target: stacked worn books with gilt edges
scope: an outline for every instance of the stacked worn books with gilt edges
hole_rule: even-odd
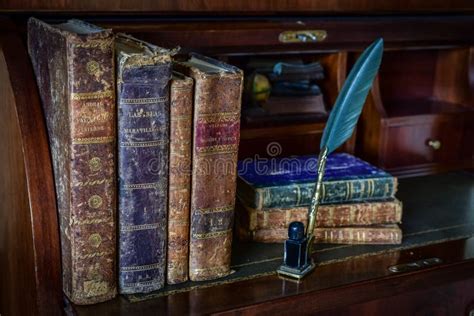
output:
[[[401,221],[402,211],[402,203],[395,198],[397,187],[397,179],[389,174],[353,156],[343,153],[329,155],[326,166],[321,199],[322,206],[318,210],[314,232],[316,242],[321,243],[350,244],[401,244],[402,232],[398,225]],[[238,234],[241,239],[269,243],[282,242],[288,238],[288,227],[291,222],[296,221],[307,222],[309,208],[317,174],[317,159],[313,156],[299,156],[301,157],[273,158],[262,160],[247,160],[239,161],[238,196],[240,200],[240,206],[237,212],[237,224]]]

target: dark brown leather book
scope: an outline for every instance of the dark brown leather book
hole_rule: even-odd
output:
[[[190,237],[189,276],[192,281],[208,280],[225,276],[231,272],[230,267],[232,232],[236,190],[236,175],[237,157],[240,132],[240,114],[243,74],[240,69],[209,58],[193,54],[186,62],[180,64],[179,71],[193,78],[195,82],[194,109],[194,125],[193,148]]]
[[[316,227],[314,230],[315,242],[322,243],[345,244],[400,244],[402,240],[402,231],[396,223],[391,225],[352,227]],[[277,243],[284,242],[288,237],[288,228],[279,228],[277,229],[263,229],[257,230],[246,237],[254,241],[269,243]],[[247,234],[246,232],[242,232],[243,234]]]
[[[63,282],[64,292],[74,304],[90,304],[105,301],[116,296],[116,203],[115,158],[116,119],[113,36],[111,32],[77,20],[71,20],[63,24],[49,25],[31,17],[28,23],[28,49],[36,76],[46,120],[53,164],[60,224]]]
[[[171,51],[153,45],[124,34],[118,34],[116,40],[117,67],[118,127],[118,161],[119,197],[118,201],[119,227],[119,291],[124,294],[145,293],[160,289],[165,283],[166,270],[168,171],[169,141],[169,84],[171,77]]]
[[[177,284],[188,280],[189,228],[191,181],[192,122],[193,100],[193,81],[194,80],[174,71],[171,83],[170,130],[169,180],[168,235],[167,260],[167,284]]]
[[[402,213],[402,203],[396,199],[392,199],[381,201],[323,205],[319,206],[317,214],[316,223],[317,227],[330,227],[353,226],[375,225],[397,223],[401,223]],[[263,210],[259,210],[246,206],[240,201],[236,210],[239,224],[245,229],[252,231],[260,229],[283,228],[287,228],[292,221],[307,222],[308,211],[308,207],[282,208],[276,208]]]

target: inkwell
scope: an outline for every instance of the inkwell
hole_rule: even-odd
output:
[[[285,242],[284,249],[284,261],[277,271],[280,276],[300,280],[313,270],[316,266],[311,256],[314,238],[313,234],[317,216],[317,212],[321,199],[325,166],[328,155],[350,138],[356,125],[364,104],[380,65],[383,52],[383,39],[378,39],[365,50],[354,65],[346,80],[330,114],[324,130],[320,145],[320,153],[318,157],[317,179],[308,213],[308,223],[305,231],[304,223],[297,221],[290,223],[288,230],[288,238]]]

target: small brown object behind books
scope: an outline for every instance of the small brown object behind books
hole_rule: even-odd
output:
[[[60,224],[63,283],[63,290],[74,304],[93,304],[113,298],[116,294],[116,203],[115,146],[116,130],[115,83],[113,37],[111,32],[77,20],[71,20],[64,24],[50,25],[31,17],[28,23],[28,48],[37,80],[47,125],[53,164]]]
[[[193,81],[194,80],[174,71],[171,83],[170,128],[169,189],[168,230],[167,265],[167,284],[177,284],[188,280],[189,226],[191,182],[192,121],[193,99]]]
[[[237,157],[240,132],[240,114],[243,74],[241,70],[230,65],[202,56],[193,54],[187,61],[179,64],[177,69],[195,80],[194,111],[194,123],[192,177],[191,210],[189,261],[189,278],[193,281],[207,280],[226,276],[231,272],[230,267],[232,231],[236,191],[236,179]]]

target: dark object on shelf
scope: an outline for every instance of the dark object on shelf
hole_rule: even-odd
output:
[[[321,80],[325,78],[323,69],[322,65],[318,62],[309,63],[305,64],[301,62],[299,63],[281,62],[277,62],[273,67],[272,71],[267,74],[271,81],[286,81],[317,80]]]
[[[305,236],[303,223],[295,221],[290,224],[288,228],[288,240],[285,241],[284,252],[284,264],[277,269],[278,274],[298,279],[300,279],[315,268],[315,265],[311,257],[307,256],[308,240]]]
[[[256,113],[259,118],[275,115],[286,114],[303,114],[302,117],[307,120],[306,114],[310,113],[314,114],[327,116],[324,100],[320,87],[313,80],[324,78],[322,63],[316,62],[304,64],[301,59],[280,61],[262,59],[251,60],[246,66],[246,69],[253,72],[245,78],[244,104],[244,108],[261,107],[266,111],[249,111],[248,113],[243,112],[244,121],[252,121],[247,119],[247,114],[254,117]],[[288,122],[289,117],[287,115],[284,119]],[[274,121],[273,116],[269,120]]]
[[[252,59],[247,63],[245,68],[249,71],[252,71],[263,74],[268,77],[271,82],[282,81],[290,81],[313,80],[321,80],[325,78],[323,67],[320,62],[314,62],[306,63],[300,59],[269,59],[255,58],[257,59]]]
[[[321,95],[322,93],[320,87],[316,84],[306,80],[301,81],[282,81],[273,83],[271,87],[271,92],[272,96],[306,96]]]

